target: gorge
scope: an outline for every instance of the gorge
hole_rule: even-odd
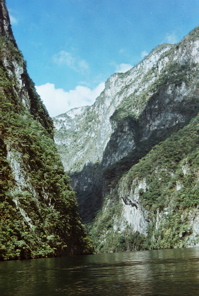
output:
[[[69,183],[68,177],[65,173],[53,140],[53,123],[35,89],[34,84],[27,73],[26,64],[21,53],[18,48],[11,29],[10,20],[4,0],[0,0],[0,260],[37,258],[43,257],[90,253],[92,252],[92,248],[78,214],[76,197]]]
[[[55,132],[55,141],[63,163],[65,170],[70,176],[72,186],[77,193],[80,214],[89,231],[98,252],[108,252],[130,250],[182,247],[198,244],[199,217],[198,204],[199,200],[198,175],[198,145],[199,77],[198,73],[199,51],[199,27],[195,27],[179,44],[164,44],[157,47],[140,63],[125,73],[115,73],[107,80],[104,90],[92,106],[87,106],[71,110],[54,118]]]
[[[115,73],[106,81],[104,89],[93,105],[73,109],[52,119],[37,93],[34,84],[28,75],[26,64],[13,35],[10,20],[4,0],[0,0],[0,260],[22,259],[84,254],[126,251],[180,248],[199,245],[199,75],[199,27],[195,28],[177,44],[163,44],[157,47],[140,62],[125,73]]]

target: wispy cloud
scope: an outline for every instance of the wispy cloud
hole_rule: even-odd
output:
[[[141,52],[141,57],[142,59],[146,57],[148,54],[148,52],[144,50],[144,51]]]
[[[119,50],[120,55],[121,54],[126,54],[126,49],[122,48]]]
[[[130,64],[120,63],[122,64],[116,65],[116,67],[115,71],[121,73],[123,73],[131,69],[133,66]]]
[[[9,13],[10,20],[12,25],[17,25],[18,24],[18,20],[11,14]]]
[[[62,113],[66,112],[71,109],[84,106],[93,104],[95,100],[100,94],[103,90],[105,85],[104,83],[100,83],[96,88],[92,89],[89,88],[84,86],[78,86],[73,90],[69,90],[71,91],[67,92],[62,89],[56,89],[54,84],[48,83],[45,84],[40,86],[36,86],[36,89],[47,109],[51,117],[52,116],[53,117]]]
[[[55,64],[62,65],[66,66],[73,70],[77,72],[84,73],[84,72],[88,72],[89,68],[89,66],[86,60],[80,58],[76,56],[69,52],[65,51],[60,51],[52,57],[52,60]]]
[[[172,44],[173,44],[177,43],[179,39],[176,34],[175,32],[171,32],[173,33],[168,33],[165,38],[166,42]]]

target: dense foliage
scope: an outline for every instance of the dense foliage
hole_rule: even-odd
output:
[[[98,252],[110,252],[145,249],[176,248],[198,245],[199,241],[199,181],[199,110],[198,57],[191,59],[192,52],[198,52],[197,41],[193,50],[193,44],[199,37],[199,27],[197,27],[177,45],[173,46],[162,55],[162,59],[169,61],[164,68],[162,60],[153,67],[146,77],[144,92],[126,96],[110,118],[115,129],[109,142],[107,157],[111,158],[113,154],[118,155],[119,148],[126,142],[132,145],[127,135],[131,130],[136,148],[120,161],[108,166],[104,174],[106,179],[103,190],[104,196],[102,209],[98,211],[94,220],[87,225]],[[137,203],[138,211],[129,211],[130,205],[125,205],[122,199],[123,193]],[[134,231],[133,218],[138,224],[140,215],[143,215],[144,226],[140,226],[140,232]],[[146,141],[147,133],[150,130],[150,126],[155,126],[154,131]],[[162,69],[158,79],[154,79],[160,67]],[[173,119],[173,125],[166,131],[168,125]],[[145,137],[141,134],[146,126]],[[158,51],[164,47],[153,51],[151,55]],[[180,117],[184,120],[178,125]],[[165,122],[161,122],[161,118],[166,118]],[[176,59],[175,52],[179,54]],[[149,84],[150,79],[153,83]]]
[[[199,213],[198,208],[198,155],[197,149],[198,145],[197,116],[199,109],[199,57],[198,52],[199,26],[192,31],[178,44],[165,44],[157,47],[137,65],[125,73],[116,73],[107,80],[104,90],[93,105],[81,110],[60,115],[55,120],[55,138],[65,169],[69,173],[79,199],[80,211],[84,222],[88,224],[88,228],[98,252],[188,246],[198,244]],[[124,197],[138,204],[136,208],[125,202]]]
[[[199,116],[197,116],[186,126],[177,132],[172,134],[169,138],[157,145],[144,157],[123,176],[119,183],[104,202],[104,208],[98,214],[94,222],[88,226],[92,238],[96,245],[96,250],[101,252],[134,250],[147,249],[170,248],[187,246],[187,244],[196,244],[199,240],[199,236],[191,236],[193,232],[192,224],[199,213],[199,184],[198,180],[199,172]],[[132,232],[131,228],[127,225],[124,231],[114,231],[114,227],[122,221],[122,210],[121,201],[118,195],[121,187],[129,192],[134,190],[139,181],[144,179],[148,187],[144,190],[140,189],[139,193],[140,201],[140,205],[145,212],[149,225],[147,236],[136,232]],[[158,221],[162,222],[158,226]]]
[[[75,195],[69,184],[69,180],[64,171],[58,154],[54,144],[52,131],[53,127],[52,122],[34,88],[34,85],[28,76],[23,58],[17,48],[3,37],[0,40],[0,159],[0,260],[30,258],[88,253],[92,252],[92,248],[77,212],[77,204]],[[23,88],[22,88],[15,73],[16,67],[23,70],[21,77]],[[7,64],[12,71],[8,71]]]

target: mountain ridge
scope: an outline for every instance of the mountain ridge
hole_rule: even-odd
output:
[[[77,193],[79,204],[80,213],[84,221],[92,225],[102,227],[99,221],[103,216],[101,210],[106,208],[110,213],[108,203],[113,201],[113,191],[117,199],[120,210],[124,208],[128,210],[120,220],[121,226],[125,223],[129,224],[129,220],[133,219],[135,212],[129,212],[129,205],[121,202],[128,199],[121,195],[117,185],[125,174],[152,150],[156,145],[165,140],[188,124],[197,114],[199,109],[198,96],[199,27],[196,27],[176,45],[160,45],[155,49],[140,63],[125,73],[115,73],[107,80],[104,90],[92,106],[78,110],[83,112],[72,118],[62,116],[60,120],[58,115],[54,120],[55,132],[55,140],[65,168],[71,178],[71,184]],[[141,221],[144,221],[145,211],[143,206],[139,209]],[[96,233],[95,238],[99,244],[100,240],[108,240],[107,236],[98,238]],[[106,249],[108,243],[105,243],[102,249]],[[142,236],[142,231],[138,227],[140,235]],[[101,216],[96,215],[101,211]],[[112,219],[110,215],[107,221]]]
[[[69,178],[64,172],[62,164],[53,139],[53,123],[35,89],[34,84],[27,73],[26,64],[13,36],[5,1],[0,0],[0,7],[0,131],[0,260],[21,259],[91,253],[92,248],[78,214],[76,197],[69,183]]]

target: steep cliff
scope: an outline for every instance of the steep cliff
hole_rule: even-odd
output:
[[[193,131],[194,123],[189,123],[193,117],[196,121],[199,108],[198,86],[199,82],[199,26],[186,36],[179,44],[173,45],[166,44],[157,47],[140,63],[125,73],[117,73],[110,77],[106,83],[104,90],[92,106],[72,110],[54,118],[55,129],[55,140],[66,171],[70,174],[73,186],[77,192],[80,206],[80,212],[85,222],[90,223],[90,231],[97,243],[97,248],[102,251],[139,248],[165,247],[191,244],[197,241],[196,231],[175,232],[181,239],[182,243],[177,244],[171,234],[169,214],[174,215],[174,211],[185,218],[174,223],[181,223],[191,229],[198,228],[191,217],[193,212],[197,220],[196,202],[186,204],[182,211],[178,211],[175,207],[169,205],[184,190],[180,180],[178,180],[178,172],[187,162],[192,152],[196,155],[197,139],[191,150],[189,150],[189,141],[197,135],[197,130]],[[170,244],[164,243],[160,233],[167,225]],[[197,166],[189,166],[195,185],[197,182]],[[178,185],[172,187],[170,191],[165,190],[175,179]],[[166,168],[169,161],[177,165],[170,170]],[[192,187],[191,182],[187,187],[185,195],[190,194]],[[194,194],[199,196],[198,187],[194,185]],[[137,167],[140,172],[139,177],[134,171]],[[187,175],[182,173],[181,179],[185,180]],[[155,163],[162,159],[161,167]],[[157,237],[162,243],[156,244]],[[180,158],[175,156],[182,152]],[[186,129],[186,137],[182,136]],[[162,146],[155,146],[162,142]],[[187,150],[181,151],[187,146]],[[176,137],[178,141],[172,140]],[[159,208],[160,199],[162,203]],[[190,138],[187,136],[190,131]]]
[[[53,140],[53,123],[35,90],[34,85],[27,73],[26,66],[22,55],[18,49],[11,29],[9,17],[4,1],[0,0],[0,256],[1,260],[63,255],[91,252],[91,248],[78,215],[76,197],[69,184],[69,180],[65,173]]]

